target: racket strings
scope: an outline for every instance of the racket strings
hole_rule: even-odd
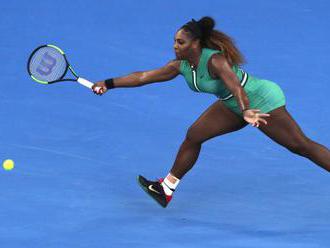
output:
[[[52,82],[61,79],[64,75],[66,71],[67,67],[67,63],[65,58],[63,54],[62,54],[56,49],[52,47],[44,46],[46,47],[42,47],[35,52],[31,58],[29,64],[29,68],[30,72],[36,79],[47,82]]]

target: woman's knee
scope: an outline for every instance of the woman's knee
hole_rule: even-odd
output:
[[[305,137],[292,141],[292,142],[287,148],[292,152],[299,155],[304,156],[308,156],[309,152],[312,148],[313,142],[309,139]]]
[[[203,143],[205,139],[204,140],[201,134],[202,133],[198,131],[198,129],[193,126],[191,126],[188,130],[186,134],[185,141],[191,143],[197,144],[201,144]]]

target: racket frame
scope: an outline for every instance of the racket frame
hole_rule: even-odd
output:
[[[57,82],[68,81],[77,81],[77,80],[79,77],[73,69],[68,60],[63,50],[62,50],[58,47],[54,45],[48,44],[44,45],[42,45],[33,50],[33,51],[30,56],[27,63],[27,69],[29,74],[33,80],[39,83],[44,84],[52,84]],[[50,81],[51,82],[40,80],[34,77],[31,72],[29,67],[30,63],[31,60],[34,55],[39,49],[43,48],[44,47],[51,47],[55,49],[62,54],[65,60],[66,64],[66,68],[63,74],[58,80]],[[76,78],[77,79],[65,79],[64,77],[66,74],[68,70],[69,69]]]

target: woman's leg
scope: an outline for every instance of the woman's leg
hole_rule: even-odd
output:
[[[330,172],[330,151],[326,147],[319,144],[313,141],[306,137],[298,125],[287,111],[284,106],[270,112],[270,117],[267,117],[268,125],[263,125],[259,127],[260,130],[273,140],[279,144],[285,147],[294,153],[305,157],[309,159],[321,167]]]
[[[174,177],[181,179],[193,166],[198,158],[202,143],[214,137],[231,132],[238,130],[246,126],[247,124],[244,120],[229,110],[221,101],[217,101],[208,108],[197,120],[188,130],[186,137],[180,148],[173,166],[170,172]]]

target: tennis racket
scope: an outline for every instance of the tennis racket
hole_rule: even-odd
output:
[[[68,81],[78,82],[80,84],[91,89],[93,85],[93,83],[85,79],[78,76],[69,63],[64,52],[61,49],[54,45],[43,45],[36,48],[31,54],[28,60],[27,67],[28,72],[32,79],[37,82],[43,84],[51,84],[59,82]],[[69,68],[73,76],[72,78],[64,78],[67,74]]]

